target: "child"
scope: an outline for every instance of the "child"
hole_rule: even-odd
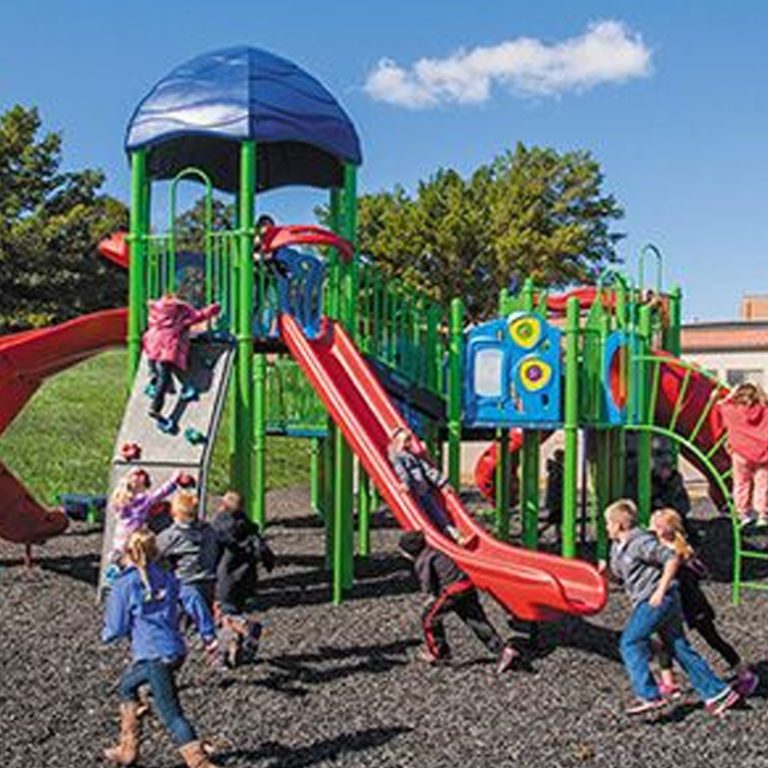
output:
[[[425,458],[416,454],[413,449],[411,435],[405,428],[397,427],[392,434],[388,448],[388,458],[405,490],[413,494],[430,519],[442,532],[447,533],[460,544],[462,540],[461,534],[451,523],[436,496],[435,492],[447,485],[447,480],[438,469]]]
[[[670,508],[676,511],[684,521],[691,509],[690,499],[681,473],[676,467],[674,457],[670,455],[665,455],[655,462],[652,469],[651,480],[652,493],[651,505],[654,510]]]
[[[190,327],[216,316],[220,310],[219,304],[213,304],[199,310],[181,300],[174,293],[166,293],[158,300],[149,302],[148,328],[143,337],[143,347],[149,361],[151,374],[150,387],[152,398],[149,414],[152,418],[161,420],[166,395],[171,387],[173,377],[186,370],[190,343],[189,336]],[[191,399],[194,391],[188,386],[183,388],[181,398]]]
[[[198,520],[198,509],[199,503],[197,495],[188,491],[178,491],[171,500],[171,517],[174,522],[157,536],[157,546],[160,557],[170,562],[180,583],[180,599],[185,615],[193,620],[209,652],[215,651],[216,637],[212,613],[218,551],[218,546],[213,528],[209,524]]]
[[[681,561],[677,576],[683,617],[687,626],[695,630],[710,647],[721,655],[737,676],[736,690],[744,697],[751,695],[759,683],[759,678],[742,661],[738,653],[719,633],[715,624],[715,612],[699,583],[706,571],[704,564],[696,558],[694,550],[687,541],[681,516],[674,509],[661,509],[652,515],[650,527],[661,543],[673,551]],[[659,656],[662,673],[661,691],[673,694],[678,690],[672,671],[672,660],[670,650],[664,646]]]
[[[149,685],[153,695],[154,707],[180,750],[186,765],[190,768],[215,768],[181,708],[174,673],[182,666],[186,653],[185,644],[178,630],[178,616],[179,583],[174,575],[164,570],[157,562],[158,555],[154,535],[147,531],[137,531],[131,535],[126,545],[127,567],[114,583],[106,606],[102,639],[105,644],[125,637],[131,640],[133,662],[123,673],[118,688],[121,704],[121,720],[119,744],[104,751],[107,760],[125,766],[134,765],[139,759],[140,726],[138,690],[143,685]]]
[[[450,649],[445,636],[443,617],[448,613],[455,613],[475,634],[482,643],[498,657],[496,672],[502,675],[518,657],[518,653],[512,646],[504,644],[497,632],[489,622],[479,600],[477,591],[467,575],[446,555],[428,546],[421,530],[401,534],[398,547],[402,554],[414,563],[414,569],[423,592],[429,595],[422,618],[422,625],[427,646],[421,651],[421,658],[431,665],[450,658]]]
[[[545,504],[548,511],[548,524],[554,526],[559,531],[562,521],[562,508],[564,465],[564,451],[557,448],[546,464],[546,485]]]
[[[758,514],[758,525],[768,525],[768,411],[766,395],[758,385],[751,383],[739,384],[725,399],[716,404],[728,433],[728,448],[732,456],[734,500],[742,525],[746,525],[754,521],[754,512]],[[712,394],[713,398],[720,395],[716,387]]]
[[[118,482],[109,501],[109,510],[115,515],[115,524],[110,562],[119,567],[124,547],[130,535],[147,523],[151,509],[177,489],[182,473],[177,471],[168,481],[150,493],[151,479],[147,471],[141,468],[135,468],[128,471]]]
[[[721,715],[738,701],[740,696],[714,674],[706,662],[689,644],[684,634],[679,593],[675,579],[679,566],[679,559],[672,550],[660,543],[653,534],[636,527],[637,511],[633,501],[621,498],[604,510],[608,536],[613,542],[611,550],[611,568],[615,577],[621,581],[633,604],[633,611],[620,639],[620,651],[638,701],[626,710],[627,714],[633,715],[661,709],[666,703],[649,669],[652,635],[658,632],[662,640],[685,671],[698,695],[704,700],[706,708],[714,715]],[[605,563],[600,564],[601,571],[605,569]]]
[[[276,566],[274,553],[260,534],[258,526],[248,519],[242,509],[242,497],[236,491],[228,491],[222,498],[218,512],[213,522],[221,553],[217,569],[216,590],[216,605],[222,632],[222,642],[225,664],[232,667],[252,659],[256,654],[262,626],[248,616],[248,603],[255,593],[258,563],[262,563],[269,573]]]

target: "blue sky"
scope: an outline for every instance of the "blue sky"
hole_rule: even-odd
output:
[[[131,4],[73,0],[66,2],[9,3],[0,26],[0,110],[16,102],[40,107],[47,127],[63,131],[67,165],[100,167],[108,174],[108,191],[127,200],[128,174],[121,146],[129,114],[153,83],[175,66],[200,53],[233,44],[251,44],[293,59],[323,81],[350,113],[360,132],[365,159],[360,185],[363,191],[386,189],[399,182],[408,188],[443,165],[467,172],[519,141],[567,150],[580,147],[592,151],[605,170],[605,188],[616,195],[628,213],[620,228],[629,234],[620,251],[634,268],[636,251],[649,239],[663,248],[667,280],[683,285],[686,318],[719,319],[735,318],[742,293],[768,291],[766,215],[768,208],[768,109],[766,99],[768,4],[753,0],[731,3],[703,0],[697,3],[627,2],[488,0],[477,3],[429,0],[375,3],[292,0],[274,4],[222,0],[217,4],[192,0],[132,0]],[[585,63],[568,59],[568,46],[588,38],[591,25],[608,20],[620,22],[630,44],[640,46],[649,59],[619,78],[611,61],[589,82],[573,72]],[[564,69],[550,85],[530,87],[515,74],[514,54],[502,44],[533,38],[547,57],[566,50]],[[422,101],[420,110],[374,98],[366,85],[382,59],[391,60]],[[263,204],[285,219],[305,218],[319,194],[292,190],[276,193]],[[457,96],[415,77],[412,66],[424,58],[452,71],[463,90]],[[467,104],[467,94],[476,93],[478,51],[495,56],[486,93]]]

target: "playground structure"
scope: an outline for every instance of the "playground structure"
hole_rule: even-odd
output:
[[[129,269],[129,308],[123,309],[0,341],[2,403],[0,424],[4,428],[44,377],[118,342],[127,341],[132,394],[118,441],[141,443],[140,461],[115,455],[112,483],[128,464],[144,466],[160,478],[182,464],[203,487],[206,467],[225,398],[233,416],[230,443],[232,485],[242,492],[250,517],[266,525],[266,435],[282,434],[311,440],[311,499],[324,522],[334,601],[340,601],[354,579],[355,519],[358,555],[369,555],[371,515],[380,493],[403,528],[423,528],[430,542],[449,553],[477,583],[518,617],[535,620],[600,611],[606,588],[594,568],[576,558],[579,429],[593,434],[594,528],[599,555],[605,553],[606,539],[599,510],[626,491],[627,432],[636,432],[636,494],[644,521],[650,512],[651,436],[669,438],[708,475],[719,503],[732,511],[725,437],[709,394],[721,385],[679,358],[680,290],[662,293],[659,253],[651,248],[642,256],[638,286],[616,271],[607,271],[596,284],[553,296],[527,280],[518,295],[499,294],[499,317],[466,331],[461,298],[444,307],[393,280],[356,252],[356,173],[362,159],[355,127],[327,89],[294,64],[253,48],[231,48],[193,59],[159,82],[139,106],[129,124],[126,142],[131,168],[131,223],[128,235],[103,242],[101,252]],[[195,304],[218,302],[223,309],[209,337],[199,345],[202,359],[233,341],[225,361],[199,403],[189,404],[180,434],[166,435],[147,427],[140,417],[146,375],[140,349],[147,302],[170,290]],[[449,483],[458,488],[462,439],[494,439],[494,447],[482,460],[486,491],[496,501],[495,539],[465,511],[454,489],[443,491],[442,503],[469,543],[461,549],[433,527],[410,495],[400,491],[385,453],[390,433],[406,422],[439,461],[446,443]],[[329,231],[316,227],[279,227],[263,233],[261,251],[280,261],[286,274],[274,271],[267,258],[253,258],[257,193],[298,183],[329,190]],[[545,435],[560,428],[565,432],[562,557],[536,551],[539,507],[539,451]],[[175,226],[180,186],[199,184],[205,199],[206,227],[197,254],[180,250]],[[520,452],[523,549],[509,546],[511,445]],[[229,229],[213,228],[214,192],[234,195],[234,218]],[[168,182],[168,228],[153,226],[151,202],[161,181]],[[41,524],[39,514],[12,504],[0,515],[0,536],[21,516]],[[739,597],[742,557],[750,556],[735,525],[734,597]],[[645,291],[642,263],[651,254],[658,260],[655,290]],[[261,82],[258,101],[248,84]],[[62,351],[58,339],[68,339],[72,349]],[[199,439],[183,439],[191,427]]]

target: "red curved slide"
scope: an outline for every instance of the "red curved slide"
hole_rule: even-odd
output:
[[[127,310],[123,308],[92,313],[55,326],[0,337],[0,435],[41,385],[42,380],[111,346],[123,344],[126,336]],[[60,510],[48,510],[35,501],[18,479],[0,461],[0,537],[16,543],[37,544],[64,531],[67,526],[67,518]]]
[[[387,458],[386,451],[389,438],[394,428],[407,425],[344,329],[325,318],[320,336],[310,341],[292,316],[282,315],[279,322],[282,337],[402,527],[423,530],[430,544],[445,552],[467,572],[478,587],[488,592],[511,613],[522,620],[548,620],[567,614],[585,615],[600,612],[606,601],[606,584],[593,566],[585,562],[517,548],[494,540],[464,509],[455,491],[447,486],[441,494],[448,516],[471,543],[464,549],[435,529],[413,497],[400,491],[400,484]]]

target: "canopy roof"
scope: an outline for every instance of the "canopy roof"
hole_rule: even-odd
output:
[[[257,141],[257,189],[261,191],[287,185],[342,187],[344,162],[359,165],[362,160],[359,141],[354,125],[339,104],[321,83],[292,62],[259,49],[240,46],[211,52],[197,57],[178,67],[157,83],[136,109],[128,125],[125,144],[126,152],[146,147],[149,176],[154,179],[169,179],[188,166],[194,166],[204,170],[217,188],[232,192],[239,188],[239,143],[248,139]]]

